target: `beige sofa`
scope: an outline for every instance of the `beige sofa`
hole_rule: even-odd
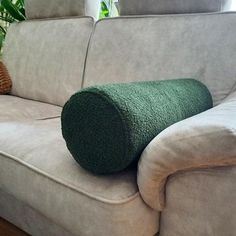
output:
[[[11,25],[6,39],[3,58],[13,81],[12,95],[0,95],[0,216],[6,219],[34,236],[152,236],[159,232],[160,236],[236,236],[236,63],[236,13],[216,13],[169,15],[130,16],[101,20],[95,23],[90,16],[74,16],[88,13],[85,6],[92,1],[78,0],[53,0],[48,1],[26,0],[28,21]],[[131,169],[114,175],[104,176],[95,176],[82,169],[71,156],[61,135],[60,120],[61,107],[72,94],[81,88],[96,84],[145,80],[173,79],[181,77],[199,79],[207,85],[213,96],[215,107],[208,111],[173,125],[156,137],[143,152],[137,170]],[[65,11],[57,7],[58,2],[70,4]],[[126,9],[126,2],[122,0],[120,9]],[[97,17],[96,8],[89,14]],[[140,13],[140,0],[138,14],[146,14],[146,9]],[[128,7],[124,14],[133,14]],[[194,12],[194,2],[190,12]]]

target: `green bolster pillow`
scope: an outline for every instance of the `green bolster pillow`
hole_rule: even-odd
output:
[[[72,96],[65,105],[62,112],[62,133],[68,148],[75,160],[85,169],[96,174],[109,174],[124,170],[132,164],[137,162],[142,152],[152,139],[166,128],[174,123],[192,116],[211,108],[213,104],[211,95],[206,86],[197,80],[189,79],[171,80],[147,82],[139,82],[123,84],[113,84],[101,86],[97,86],[84,89]]]

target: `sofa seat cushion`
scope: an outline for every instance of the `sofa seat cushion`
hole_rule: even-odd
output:
[[[52,119],[48,120],[28,121],[23,122],[13,121],[0,122],[0,189],[23,202],[73,234],[85,236],[98,235],[112,235],[117,236],[124,235],[135,236],[139,235],[152,236],[158,231],[158,212],[154,211],[145,204],[139,194],[136,182],[136,170],[131,169],[115,175],[103,176],[92,175],[81,168],[73,159],[68,151],[61,135],[60,124],[60,119]]]
[[[0,98],[0,122],[6,121],[9,120],[27,120],[25,119],[38,120],[49,119],[51,118],[60,117],[61,111],[61,107],[35,101],[23,99],[18,97],[7,95],[1,95]]]

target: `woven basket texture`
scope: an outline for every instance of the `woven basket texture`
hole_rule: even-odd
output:
[[[0,95],[6,94],[10,93],[12,86],[12,82],[10,76],[6,67],[3,63],[4,62],[0,62]]]

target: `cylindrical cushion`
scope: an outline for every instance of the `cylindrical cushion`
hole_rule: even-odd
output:
[[[207,88],[201,83],[195,80],[187,79],[174,80],[149,82],[140,82],[124,84],[114,84],[87,88],[73,95],[63,108],[62,117],[62,132],[68,148],[75,159],[83,168],[97,174],[108,174],[117,172],[125,169],[133,163],[136,163],[143,150],[156,135],[166,128],[174,123],[186,118],[192,116],[212,107],[212,98]]]
[[[63,17],[84,16],[90,16],[96,18],[94,19],[98,19],[99,15],[101,1],[100,0],[25,0],[25,7],[26,15],[27,19],[35,19],[52,18]]]
[[[231,5],[232,0],[144,0],[119,0],[120,15],[134,15],[157,14],[170,14],[191,13],[215,12],[216,12],[229,10]]]

